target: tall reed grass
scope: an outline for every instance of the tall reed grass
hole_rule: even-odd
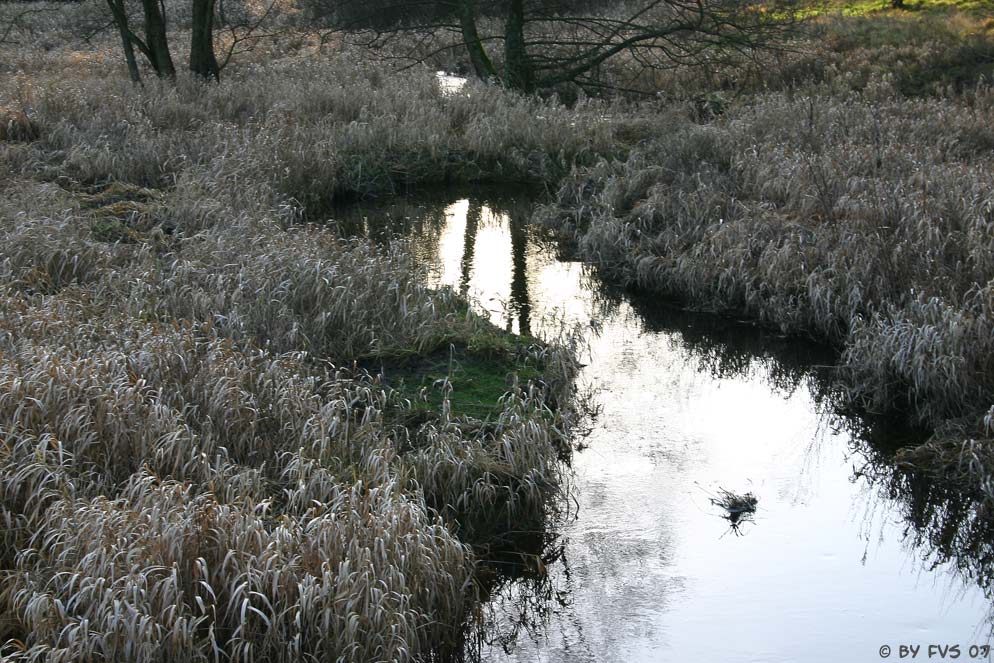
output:
[[[242,220],[180,240],[167,252],[140,245],[93,241],[79,218],[37,219],[9,211],[0,218],[5,251],[0,281],[0,509],[5,526],[0,559],[6,572],[0,585],[0,606],[18,622],[4,660],[261,660],[411,660],[456,648],[473,591],[474,554],[464,541],[464,524],[489,519],[499,525],[541,511],[559,483],[562,432],[543,391],[510,390],[495,428],[481,436],[479,424],[442,413],[403,435],[395,425],[413,405],[383,388],[376,376],[334,367],[359,357],[415,352],[484,327],[451,292],[427,289],[401,246],[382,252],[315,227],[287,231],[277,222]],[[422,440],[412,452],[405,436]]]

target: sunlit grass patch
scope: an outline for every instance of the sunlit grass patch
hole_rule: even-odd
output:
[[[982,17],[988,16],[994,8],[989,0],[905,0],[903,7],[895,8],[891,0],[828,0],[801,7],[801,16],[819,16],[829,14],[838,14],[846,16],[888,15],[893,17],[905,16],[909,13],[941,15],[946,15],[952,12],[961,12]]]

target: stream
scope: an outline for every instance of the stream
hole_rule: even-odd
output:
[[[988,580],[991,543],[973,530],[969,505],[929,483],[899,472],[888,460],[895,449],[922,439],[920,434],[883,420],[838,414],[827,366],[837,360],[826,349],[715,316],[689,313],[604,286],[583,264],[562,259],[554,242],[529,224],[530,197],[475,191],[462,196],[405,198],[360,205],[340,230],[385,241],[398,234],[407,237],[437,283],[465,291],[493,322],[515,333],[536,333],[560,317],[583,327],[589,346],[582,375],[600,411],[574,458],[570,503],[549,530],[540,569],[506,574],[494,586],[480,624],[468,637],[466,658],[485,661],[589,661],[854,662],[890,659],[993,660],[983,646],[990,642],[992,597]],[[734,518],[716,502],[724,490],[756,497],[756,513]],[[915,656],[900,650],[901,645],[922,647]],[[949,650],[928,649],[959,645],[958,658]]]

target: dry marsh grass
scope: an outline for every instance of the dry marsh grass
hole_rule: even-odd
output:
[[[424,660],[457,652],[478,593],[475,549],[520,522],[540,520],[563,481],[570,384],[576,364],[569,338],[531,348],[530,374],[540,366],[542,381],[511,383],[489,422],[452,411],[449,397],[437,407],[386,387],[379,376],[357,369],[495,334],[453,291],[428,288],[422,267],[401,243],[383,247],[337,236],[331,227],[314,225],[339,197],[388,192],[409,183],[558,176],[611,142],[595,113],[473,87],[462,98],[446,97],[428,70],[399,76],[366,64],[354,53],[240,66],[218,86],[150,81],[141,90],[126,83],[113,48],[2,49],[0,105],[20,109],[39,129],[31,141],[0,142],[0,478],[0,600],[4,661],[391,661]]]
[[[5,613],[17,616],[16,638],[6,644],[5,660],[250,660],[411,660],[456,647],[473,590],[474,554],[457,532],[474,517],[502,523],[541,510],[559,484],[562,416],[549,409],[547,394],[524,386],[506,395],[499,421],[484,434],[471,420],[451,418],[446,409],[404,434],[395,425],[414,405],[383,388],[375,376],[335,368],[328,360],[416,351],[483,326],[452,293],[421,287],[417,270],[399,246],[381,253],[364,244],[343,242],[318,227],[287,232],[278,225],[246,222],[181,240],[171,253],[153,251],[147,244],[99,243],[76,218],[28,220],[24,214],[4,214],[2,232],[6,251],[0,277],[0,511],[6,526],[0,556],[6,570],[0,590]],[[412,452],[407,434],[419,441]]]
[[[15,76],[15,84],[0,91],[0,103],[22,108],[44,130],[41,141],[0,154],[0,163],[14,172],[29,169],[69,186],[88,187],[114,181],[161,189],[185,185],[223,189],[226,196],[238,195],[238,187],[269,188],[267,207],[288,203],[302,207],[310,218],[323,219],[336,199],[393,192],[410,184],[482,181],[555,180],[578,163],[591,163],[595,154],[615,154],[610,128],[602,121],[604,109],[582,105],[570,110],[554,102],[529,99],[472,82],[461,95],[446,95],[428,69],[396,73],[365,61],[361,52],[349,51],[276,59],[263,65],[249,61],[229,71],[220,85],[205,85],[183,78],[174,85],[149,80],[143,89],[133,87],[120,73],[117,53],[109,46],[88,54],[99,62],[81,71],[72,61],[73,52],[44,53],[20,64],[36,74]],[[261,190],[246,196],[258,201]]]
[[[705,61],[694,67],[675,67],[657,70],[638,70],[635,63],[621,59],[606,66],[608,80],[624,81],[625,87],[670,100],[721,99],[724,105],[759,93],[801,89],[816,85],[833,94],[864,91],[882,77],[890,78],[897,91],[906,96],[943,96],[951,91],[961,93],[973,89],[980,80],[990,81],[994,74],[994,25],[990,13],[969,11],[965,8],[945,7],[932,12],[873,12],[854,15],[828,11],[802,22],[793,38],[771,50],[728,61]]]
[[[5,650],[5,660],[207,660],[219,655],[235,660],[408,660],[456,646],[472,589],[474,554],[455,533],[460,521],[500,510],[504,523],[528,510],[540,510],[558,482],[559,423],[539,392],[510,390],[497,426],[484,437],[473,424],[441,414],[410,433],[424,442],[416,452],[400,453],[406,444],[390,420],[413,406],[386,392],[373,375],[337,370],[323,359],[416,349],[434,335],[454,335],[481,323],[454,308],[454,296],[417,286],[417,274],[399,248],[381,255],[312,230],[291,233],[238,226],[192,238],[174,255],[157,255],[143,246],[99,243],[71,233],[72,220],[33,222],[4,216],[4,244],[27,248],[5,254],[0,311],[0,511],[6,525],[2,549],[4,610],[20,623]],[[245,240],[229,247],[224,237],[245,232]]]
[[[573,237],[582,252],[618,281],[683,299],[698,307],[753,317],[782,330],[827,339],[840,348],[852,399],[873,410],[902,407],[921,423],[936,426],[955,419],[970,423],[959,432],[976,440],[990,439],[981,419],[990,409],[994,370],[994,234],[994,159],[994,97],[984,84],[967,96],[908,99],[884,78],[860,93],[829,93],[822,89],[762,95],[705,125],[671,122],[665,138],[645,141],[624,161],[606,161],[572,175],[559,191],[558,204],[543,211],[545,220]],[[987,480],[986,470],[976,472],[971,484]],[[989,450],[989,441],[975,447]]]

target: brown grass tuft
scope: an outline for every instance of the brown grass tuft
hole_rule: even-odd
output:
[[[38,125],[27,116],[23,111],[6,108],[0,108],[0,141],[19,142],[31,142],[39,139],[41,135]]]

